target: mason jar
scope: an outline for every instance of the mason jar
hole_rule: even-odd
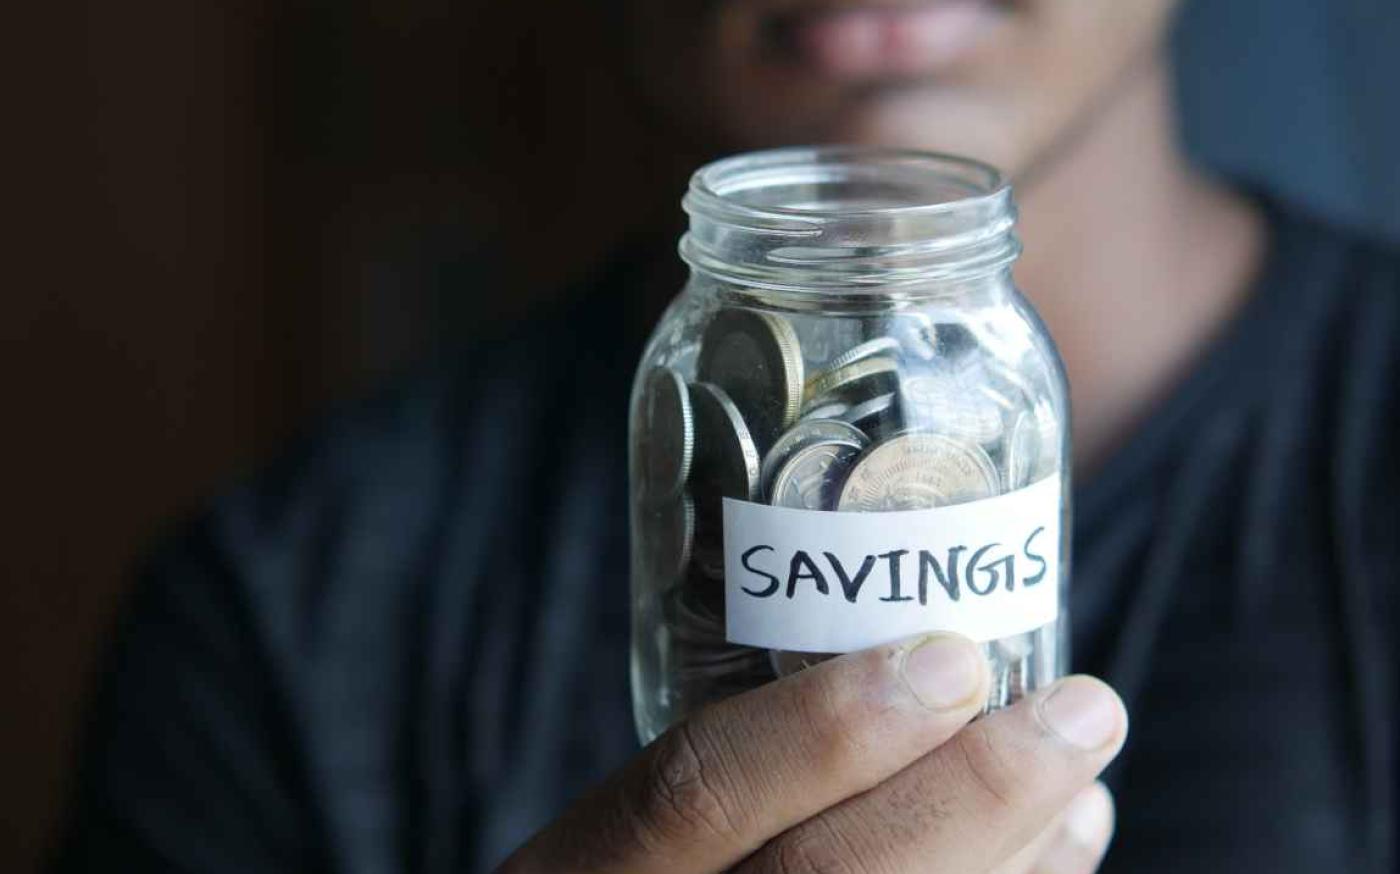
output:
[[[632,683],[637,730],[645,743],[698,708],[846,652],[932,631],[956,631],[980,643],[992,670],[988,709],[1003,707],[1065,672],[1069,544],[1069,407],[1063,366],[1046,328],[1012,281],[1012,266],[1019,253],[1012,188],[994,168],[969,159],[910,151],[836,147],[778,149],[724,159],[696,171],[682,203],[691,222],[678,247],[691,275],[647,343],[632,391],[630,429],[633,630]]]

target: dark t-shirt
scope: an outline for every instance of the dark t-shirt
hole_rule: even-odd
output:
[[[483,872],[636,749],[627,685],[629,606],[624,454],[627,392],[641,343],[626,327],[633,272],[623,260],[574,297],[576,302],[336,420],[259,479],[215,501],[148,564],[104,667],[58,869],[67,871],[296,872]],[[1270,264],[1249,304],[1129,442],[1076,494],[1073,621],[1076,668],[1108,677],[1130,705],[1133,735],[1110,775],[1120,810],[1109,872],[1377,872],[1394,870],[1398,746],[1395,655],[1400,557],[1400,255],[1275,209]]]

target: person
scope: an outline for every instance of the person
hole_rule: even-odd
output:
[[[1076,666],[1108,681],[1073,676],[1009,709],[968,722],[986,675],[962,638],[935,636],[844,656],[707,709],[638,752],[629,709],[625,422],[627,389],[650,320],[674,290],[662,241],[638,238],[557,304],[331,422],[254,481],[215,500],[147,563],[105,668],[54,870],[225,872],[705,871],[1088,872],[1099,866],[1116,815],[1116,841],[1102,871],[1382,872],[1395,870],[1397,554],[1400,482],[1400,258],[1393,249],[1202,173],[1178,147],[1165,39],[1172,0],[1022,0],[637,2],[624,15],[635,96],[685,155],[823,140],[968,153],[1004,167],[1017,182],[1026,250],[1017,275],[1059,344],[1073,388],[1076,477],[1072,618]],[[1123,746],[1131,714],[1132,738],[1105,777],[1117,805],[1094,780]]]

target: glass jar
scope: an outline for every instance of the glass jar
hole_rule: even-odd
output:
[[[1067,662],[1065,607],[1068,577],[1069,411],[1064,368],[1043,324],[1012,282],[1011,267],[1019,252],[1011,188],[995,169],[974,161],[920,152],[835,147],[779,149],[720,160],[695,172],[683,202],[691,223],[679,246],[691,278],[659,322],[643,354],[632,395],[630,433],[633,625],[632,681],[636,721],[644,743],[707,702],[743,691],[837,654],[933,630],[954,630],[980,641],[993,670],[988,709],[1002,707],[1062,674]]]

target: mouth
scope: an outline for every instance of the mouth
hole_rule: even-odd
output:
[[[924,0],[920,2],[856,2],[810,10],[781,10],[766,18],[765,41],[775,57],[826,78],[868,82],[926,77],[949,71],[995,33],[1011,16],[1010,0]]]

